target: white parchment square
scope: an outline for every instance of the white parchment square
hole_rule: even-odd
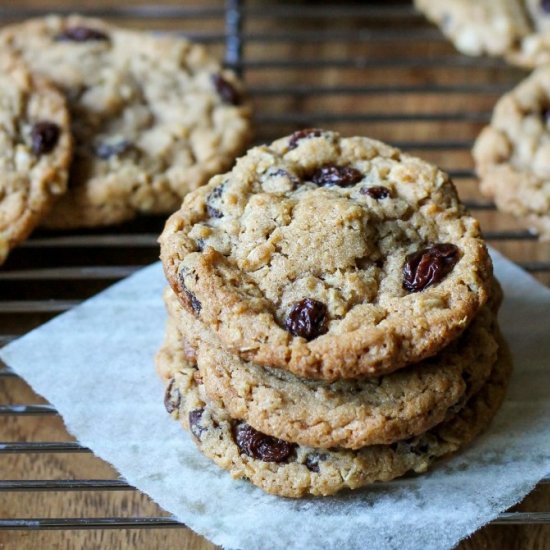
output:
[[[521,499],[550,469],[550,398],[550,291],[496,252],[492,252],[496,273],[507,295],[501,313],[501,325],[515,355],[515,371],[506,402],[488,432],[459,456],[439,464],[431,473],[330,498],[294,501],[270,496],[244,481],[234,481],[200,454],[188,435],[164,412],[162,385],[154,373],[153,357],[163,338],[165,315],[161,295],[165,282],[160,264],[153,264],[0,350],[0,358],[59,410],[69,431],[120,472],[122,476],[194,530],[222,546],[247,550],[280,550],[314,548],[320,550],[447,549]]]

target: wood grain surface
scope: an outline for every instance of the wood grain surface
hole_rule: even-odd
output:
[[[399,144],[457,174],[455,181],[463,200],[482,200],[471,172],[470,146],[498,97],[522,78],[525,73],[485,59],[471,60],[461,57],[435,29],[407,9],[390,12],[368,11],[363,3],[351,4],[349,13],[338,2],[303,2],[286,5],[275,2],[248,1],[250,13],[245,22],[244,74],[257,110],[257,140],[269,140],[304,126],[323,126],[351,134],[363,134]],[[114,266],[138,267],[158,259],[155,237],[162,228],[163,219],[144,219],[113,229],[72,233],[68,236],[85,237],[71,244],[59,234],[36,234],[26,246],[15,251],[0,272],[0,337],[20,335],[55,315],[51,312],[16,313],[4,304],[11,301],[83,300],[111,284],[118,276],[71,276],[54,273],[58,267]],[[123,517],[163,516],[167,514],[137,490],[114,491],[0,492],[0,518]],[[168,7],[206,7],[198,0],[165,1],[163,6],[147,10],[147,19],[124,11],[123,6],[147,6],[147,2],[98,0],[4,1],[0,1],[0,23],[19,19],[26,10],[112,10],[113,20],[128,26],[159,30],[181,31],[203,38],[214,33],[210,46],[222,57],[224,24],[222,15],[188,16],[167,15]],[[0,531],[0,549],[169,548],[200,550],[213,548],[210,543],[185,528],[157,529],[29,531]],[[117,479],[118,473],[102,460],[86,453],[5,454],[0,454],[0,478],[6,480],[87,479]],[[550,526],[516,526],[488,526],[458,546],[462,550],[550,550]],[[71,441],[58,415],[41,416],[0,416],[0,442]],[[491,244],[517,262],[550,262],[550,244],[528,239],[491,240]],[[0,404],[44,403],[20,378],[0,376]],[[490,209],[474,210],[486,232],[521,231],[518,221]],[[550,511],[550,486],[540,486],[515,509],[523,511]],[[128,246],[115,245],[110,237],[125,234],[136,239]],[[533,275],[550,285],[550,272],[539,271]],[[407,6],[406,2],[385,2],[386,6]],[[222,1],[211,1],[207,6],[223,8]],[[37,269],[55,270],[48,275],[38,275]]]

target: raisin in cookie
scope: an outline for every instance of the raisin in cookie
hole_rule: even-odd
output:
[[[165,213],[175,211],[185,194],[206,182],[210,176],[228,168],[247,142],[250,132],[249,109],[243,101],[240,86],[230,72],[221,70],[219,63],[202,47],[178,38],[154,36],[148,33],[121,29],[99,20],[73,16],[64,18],[54,16],[5,27],[0,33],[1,48],[21,54],[35,71],[49,78],[66,93],[73,119],[72,128],[75,138],[75,158],[70,175],[69,192],[57,204],[43,225],[50,227],[63,228],[112,224],[132,218],[138,213]]]
[[[442,32],[452,40],[458,50],[468,55],[476,55],[487,54],[505,57],[509,62],[526,67],[534,67],[550,62],[550,1],[543,0],[415,0],[416,7],[441,28]]]
[[[222,468],[228,470],[234,478],[244,478],[266,491],[277,495],[296,498],[308,495],[331,495],[345,488],[356,489],[378,481],[388,481],[412,471],[422,473],[438,458],[454,452],[466,445],[488,426],[503,399],[511,369],[511,360],[505,343],[499,341],[499,357],[487,382],[456,415],[425,433],[414,438],[389,445],[377,445],[364,447],[358,450],[320,449],[300,445],[263,434],[245,423],[234,419],[224,410],[209,402],[196,367],[185,359],[183,352],[175,350],[169,345],[164,347],[157,356],[158,369],[162,371],[176,371],[166,387],[165,404],[167,411],[192,433],[193,438],[202,453]],[[177,368],[165,365],[177,363]]]
[[[184,349],[187,357],[191,358],[189,348],[196,348],[195,360],[207,395],[211,400],[233,417],[245,421],[254,428],[269,435],[309,446],[325,448],[340,447],[355,449],[368,445],[387,444],[421,434],[444,420],[451,412],[455,412],[485,383],[497,358],[496,324],[495,315],[486,305],[459,340],[435,357],[390,375],[358,381],[341,381],[332,383],[304,380],[282,370],[265,368],[244,361],[224,351],[205,327],[180,305],[170,289],[165,297],[170,327],[165,346]],[[165,372],[162,377],[169,378],[173,373]]]
[[[180,210],[170,218],[160,239],[162,260],[168,280],[184,306],[215,332],[227,350],[257,364],[285,369],[299,376],[331,380],[387,373],[437,353],[463,331],[486,301],[492,281],[492,265],[478,225],[463,207],[448,176],[433,165],[377,141],[362,137],[342,138],[336,133],[311,129],[250,150],[229,173],[212,178],[209,184],[187,196]]]
[[[501,98],[495,107],[490,125],[483,130],[475,143],[473,154],[481,181],[481,192],[495,201],[498,208],[519,218],[531,229],[539,233],[542,240],[550,240],[550,68],[539,68],[513,90]]]
[[[2,52],[0,59],[0,265],[4,262],[10,249],[26,238],[48,211],[55,199],[66,191],[69,164],[71,158],[72,144],[68,111],[63,96],[45,79],[32,75],[22,61],[11,55]]]

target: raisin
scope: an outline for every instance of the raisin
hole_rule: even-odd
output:
[[[387,198],[390,194],[388,188],[381,186],[374,186],[372,187],[363,187],[360,192],[374,199],[378,200]]]
[[[76,26],[67,29],[56,36],[56,41],[70,41],[77,42],[100,41],[105,41],[110,39],[104,32],[83,26]]]
[[[185,284],[184,279],[184,274],[182,271],[179,275],[179,281],[181,290],[183,291],[189,301],[194,312],[198,315],[202,308],[202,304],[193,293],[189,290]]]
[[[114,143],[97,143],[94,149],[95,155],[99,158],[104,160],[108,159],[113,156],[117,156],[122,154],[129,150],[133,144],[126,140],[122,140]]]
[[[322,130],[318,129],[311,128],[309,129],[303,129],[295,132],[290,136],[288,144],[288,150],[294,149],[298,146],[298,142],[305,138],[314,137],[320,137],[322,134]]]
[[[31,131],[31,147],[33,152],[37,155],[45,154],[51,152],[55,147],[59,139],[60,133],[60,129],[57,124],[47,121],[42,121],[35,123]]]
[[[164,399],[164,404],[166,409],[168,413],[172,414],[171,413],[179,408],[181,400],[181,395],[178,389],[174,387],[175,380],[172,378],[166,389]]]
[[[363,179],[363,174],[358,170],[354,168],[345,166],[344,167],[336,166],[326,166],[318,170],[311,175],[311,181],[320,186],[329,186],[336,185],[342,187],[352,186]]]
[[[458,261],[459,257],[459,252],[458,247],[453,244],[447,243],[438,243],[416,252],[408,255],[403,268],[403,287],[410,292],[418,292],[441,281],[453,268]]]
[[[224,183],[214,189],[208,196],[206,202],[206,206],[209,217],[214,218],[219,218],[223,217],[223,213],[212,205],[212,201],[213,202],[221,197],[223,193]]]
[[[327,332],[327,308],[325,304],[319,301],[310,298],[306,298],[296,303],[291,308],[285,323],[286,329],[295,336],[299,336],[311,341],[318,336]]]
[[[207,430],[203,427],[200,424],[204,410],[204,408],[194,409],[194,410],[190,411],[188,417],[190,430],[193,435],[199,440],[201,439],[201,435]]]
[[[296,445],[267,435],[260,432],[245,423],[241,423],[234,427],[233,434],[235,441],[241,452],[252,458],[258,459],[267,462],[274,462],[278,463],[286,461],[292,454]]]
[[[217,92],[223,101],[228,104],[235,105],[239,105],[241,100],[240,95],[232,84],[222,76],[219,74],[214,74],[211,78]]]
[[[307,455],[305,462],[305,465],[310,472],[319,473],[320,469],[319,462],[325,460],[326,460],[326,455],[321,455],[316,453],[312,453]]]

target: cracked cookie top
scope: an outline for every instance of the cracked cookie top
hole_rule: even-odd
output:
[[[382,143],[363,137],[342,138],[338,133],[304,129],[267,146],[252,148],[228,174],[216,176],[204,187],[187,196],[180,210],[170,218],[160,239],[161,255],[167,278],[184,306],[214,331],[228,350],[261,365],[286,369],[300,376],[330,380],[387,373],[436,353],[460,334],[486,301],[492,280],[492,264],[480,235],[478,222],[466,213],[448,176],[436,167]]]
[[[238,81],[230,71],[222,70],[220,63],[204,48],[179,37],[154,35],[148,32],[123,29],[100,20],[73,15],[68,17],[51,16],[4,27],[0,33],[0,44],[3,49],[22,55],[34,72],[50,78],[66,95],[72,117],[72,131],[75,137],[75,158],[70,175],[69,192],[57,203],[44,225],[63,228],[112,224],[129,219],[140,213],[171,213],[180,206],[182,197],[189,191],[207,182],[211,176],[229,168],[246,145],[250,135],[250,111]]]

